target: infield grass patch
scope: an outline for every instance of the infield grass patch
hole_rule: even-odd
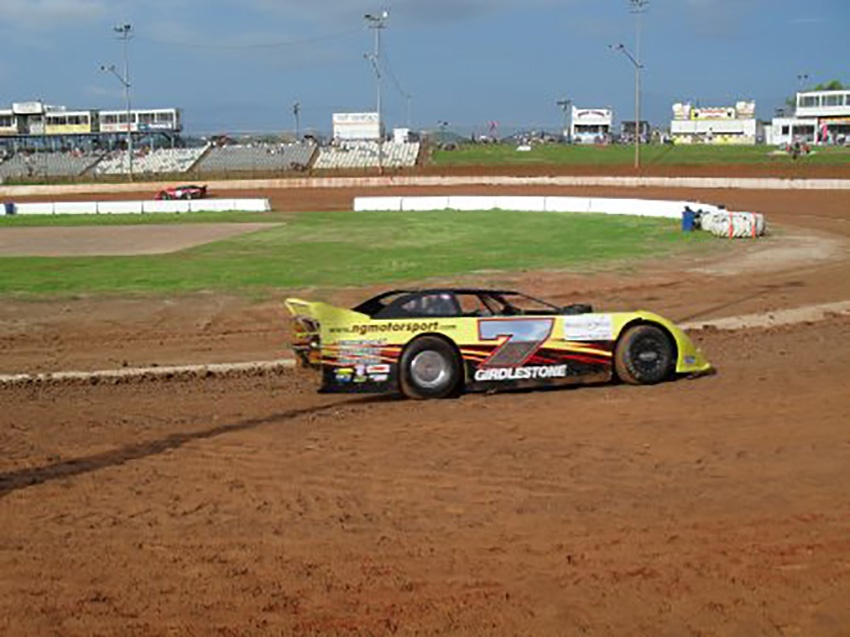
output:
[[[607,262],[656,257],[713,242],[706,233],[682,233],[676,220],[568,213],[487,211],[475,212],[444,211],[440,212],[318,212],[288,215],[286,224],[171,254],[127,257],[1,258],[0,294],[56,296],[87,294],[168,294],[206,290],[259,295],[278,289],[355,286],[449,277],[477,272],[549,269],[588,269]]]
[[[463,144],[451,151],[435,149],[432,155],[432,163],[436,166],[447,166],[554,165],[588,166],[599,165],[632,165],[634,158],[634,146],[619,144],[603,146],[572,144],[535,144],[530,151],[519,152],[514,144]],[[794,160],[789,155],[774,155],[775,147],[762,145],[746,146],[680,145],[653,144],[641,146],[641,162],[643,166],[730,165],[748,164],[783,165],[801,165],[808,164],[831,165],[850,164],[850,147],[817,147],[813,154]]]

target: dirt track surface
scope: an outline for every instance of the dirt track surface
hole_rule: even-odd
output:
[[[715,376],[645,388],[616,386],[461,397],[457,400],[420,403],[390,399],[318,396],[309,377],[295,373],[104,383],[37,384],[0,388],[0,635],[671,635],[842,635],[850,633],[850,366],[850,317],[835,317],[819,323],[734,332],[700,331],[693,336],[719,370]],[[550,272],[495,277],[495,281],[566,301],[588,299],[601,308],[646,307],[683,321],[850,300],[850,192],[657,191],[605,189],[607,195],[693,198],[766,213],[777,232],[764,243],[728,243],[720,253],[585,274]],[[177,299],[76,300],[57,303],[4,302],[0,312],[1,372],[271,359],[286,354],[287,333],[278,301],[259,304],[209,294]],[[348,209],[354,192],[340,189],[268,192],[278,210]],[[331,296],[346,303],[366,292],[346,289]],[[593,189],[551,189],[547,193],[600,192]]]

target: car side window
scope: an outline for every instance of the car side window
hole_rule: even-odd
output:
[[[435,293],[433,294],[423,294],[415,297],[402,304],[401,308],[403,312],[412,316],[433,316],[438,317],[453,316],[457,316],[459,312],[457,301],[451,293]]]
[[[473,317],[492,316],[493,312],[477,294],[458,294],[457,299],[460,306],[460,312],[462,316]]]

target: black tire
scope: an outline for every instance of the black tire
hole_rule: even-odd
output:
[[[628,329],[619,340],[615,353],[615,370],[620,380],[628,384],[637,385],[651,385],[666,381],[671,375],[675,364],[674,347],[667,333],[660,328],[653,325],[638,325]]]
[[[416,339],[404,350],[399,363],[401,392],[407,397],[413,399],[445,398],[455,394],[461,388],[461,365],[458,355],[452,346],[444,340],[433,336],[423,336]]]

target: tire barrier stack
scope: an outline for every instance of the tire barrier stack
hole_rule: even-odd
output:
[[[735,212],[723,210],[708,212],[703,212],[698,215],[697,223],[700,228],[722,238],[756,238],[764,235],[766,230],[766,223],[763,215],[759,213],[741,212]]]

